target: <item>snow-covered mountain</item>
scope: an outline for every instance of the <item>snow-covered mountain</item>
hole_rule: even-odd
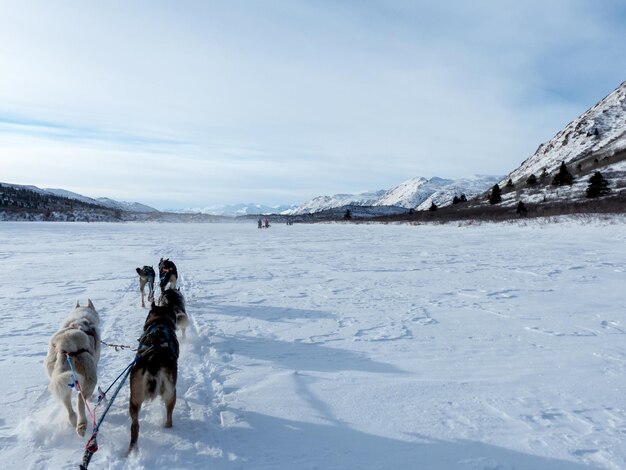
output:
[[[388,191],[382,190],[371,191],[355,194],[338,194],[331,196],[318,196],[302,204],[295,208],[282,212],[284,215],[293,215],[308,214],[341,207],[354,205],[355,206],[373,206]]]
[[[491,175],[474,175],[474,176],[455,180],[441,187],[417,206],[417,210],[428,210],[432,203],[435,203],[437,207],[443,207],[451,205],[455,196],[459,197],[464,194],[467,199],[474,198],[484,193],[495,185],[503,177]]]
[[[349,194],[340,194],[332,196],[322,196],[311,199],[298,207],[283,213],[287,215],[298,215],[319,212],[325,210],[349,206],[371,206],[378,207],[385,206],[409,209],[427,210],[433,202],[440,207],[452,204],[454,196],[460,197],[463,193],[468,199],[483,193],[501,180],[501,176],[476,175],[468,178],[453,180],[436,177],[431,178],[417,177],[403,182],[389,190],[375,191],[353,195]]]
[[[377,201],[375,205],[398,206],[408,208],[415,208],[419,210],[427,210],[433,202],[440,208],[451,204],[454,197],[464,195],[469,199],[483,193],[499,181],[502,176],[484,175],[476,175],[471,177],[454,180],[435,177],[428,179],[420,177],[406,181],[386,192],[384,196]]]
[[[180,210],[173,210],[170,212],[175,212],[192,214],[195,213],[222,216],[236,217],[239,216],[265,214],[277,214],[294,208],[295,206],[291,205],[269,206],[256,203],[240,203],[242,204],[208,206],[201,208],[192,208]]]
[[[429,179],[422,177],[417,177],[403,182],[387,191],[371,205],[380,206],[398,206],[408,208],[415,208],[434,193],[444,186],[452,183],[453,181],[436,177]]]
[[[137,202],[133,202],[119,201],[108,198],[101,197],[96,199],[100,204],[110,208],[133,212],[142,212],[146,213],[155,212],[159,212],[158,210],[150,206]]]
[[[584,171],[604,160],[626,150],[626,81],[591,108],[570,123],[549,141],[540,145],[537,151],[501,182],[506,183],[510,177],[514,183],[523,182],[533,173],[538,178],[545,168],[550,175],[555,172],[562,162],[571,167],[580,171]]]

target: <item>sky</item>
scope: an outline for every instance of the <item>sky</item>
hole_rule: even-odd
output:
[[[554,0],[340,1],[159,1],[54,1],[0,2],[0,182],[71,190],[87,196],[141,202],[160,209],[197,208],[248,202],[270,205],[299,204],[315,196],[388,189],[414,177],[462,178],[478,174],[505,175],[517,168],[536,148],[626,80],[626,4],[620,0]]]

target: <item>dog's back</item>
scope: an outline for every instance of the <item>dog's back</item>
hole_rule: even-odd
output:
[[[150,266],[145,265],[141,268],[137,267],[136,270],[137,273],[140,277],[141,278],[147,282],[154,282],[154,280],[156,276],[154,269]]]
[[[131,438],[128,451],[132,451],[137,442],[139,430],[139,423],[138,419],[139,411],[144,401],[154,399],[157,395],[161,396],[166,406],[166,427],[172,427],[172,415],[176,400],[177,364],[179,353],[179,345],[175,332],[176,324],[175,314],[171,306],[157,306],[153,303],[145,323],[143,333],[140,341],[137,358],[131,370],[130,377],[130,394],[129,413],[131,417]]]
[[[75,328],[65,328],[54,335],[50,342],[48,354],[45,361],[46,370],[50,379],[49,389],[58,399],[62,400],[68,391],[68,385],[74,382],[73,374],[67,359],[69,354],[73,368],[79,382],[88,388],[90,384],[97,384],[97,364],[99,356],[96,352],[92,338],[83,331]]]
[[[178,289],[172,289],[168,288],[163,292],[159,298],[159,305],[167,305],[172,308],[176,316],[176,327],[181,330],[183,338],[186,338],[186,328],[188,327],[189,321],[186,311],[185,302],[183,295]]]
[[[154,298],[154,283],[156,274],[152,266],[144,265],[143,268],[136,267],[136,271],[139,276],[139,287],[141,294],[141,303],[142,307],[145,307],[144,294],[145,287],[148,286],[148,302],[152,302]]]

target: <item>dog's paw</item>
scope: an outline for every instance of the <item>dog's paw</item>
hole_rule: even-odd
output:
[[[79,423],[76,427],[76,431],[79,436],[84,437],[86,430],[86,423],[82,422],[84,423]]]

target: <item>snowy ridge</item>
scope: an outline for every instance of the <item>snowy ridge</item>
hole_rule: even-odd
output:
[[[91,198],[71,191],[58,188],[46,188],[42,189],[31,185],[20,185],[16,184],[2,183],[4,186],[33,191],[40,194],[48,194],[78,201],[89,204],[92,204],[105,207],[111,209],[115,209],[132,212],[158,212],[158,210],[149,206],[140,203],[134,202],[117,201],[109,198]]]
[[[348,206],[371,206],[380,207],[384,206],[399,207],[407,209],[416,208],[420,210],[427,210],[433,202],[440,207],[452,204],[454,196],[460,197],[463,193],[468,198],[476,196],[485,192],[500,180],[502,176],[476,175],[468,178],[452,180],[435,177],[429,179],[422,177],[412,178],[386,191],[367,192],[354,195],[344,194],[317,197],[292,210],[283,213],[287,215],[299,215]]]
[[[524,180],[532,174],[539,177],[544,168],[550,173],[555,171],[562,162],[568,164],[575,163],[579,160],[596,152],[605,157],[626,149],[626,81],[620,86],[590,109],[570,123],[549,141],[540,145],[537,151],[501,182],[506,183],[510,177],[515,183],[520,180]]]
[[[318,196],[308,201],[294,209],[288,210],[283,212],[284,215],[296,215],[313,213],[336,208],[353,205],[364,206],[372,206],[387,192],[384,190],[371,191],[355,194],[338,194],[331,196]]]
[[[398,206],[408,208],[415,208],[426,199],[443,187],[453,182],[452,181],[440,178],[436,178],[427,179],[423,177],[418,177],[406,181],[389,190],[373,204],[377,206]]]
[[[106,197],[102,197],[96,199],[99,204],[110,208],[133,212],[142,212],[146,213],[153,212],[159,212],[158,210],[152,207],[136,202],[117,201]]]
[[[201,208],[191,208],[180,210],[169,210],[169,212],[193,214],[196,213],[220,216],[241,216],[263,214],[273,214],[282,213],[295,207],[291,205],[269,206],[256,203],[240,203],[242,204],[208,206]]]
[[[427,210],[433,202],[438,207],[444,207],[452,204],[454,197],[459,197],[464,194],[468,200],[484,193],[496,184],[501,180],[501,176],[485,175],[476,175],[472,177],[455,180],[448,184],[441,187],[417,206],[417,210]]]

